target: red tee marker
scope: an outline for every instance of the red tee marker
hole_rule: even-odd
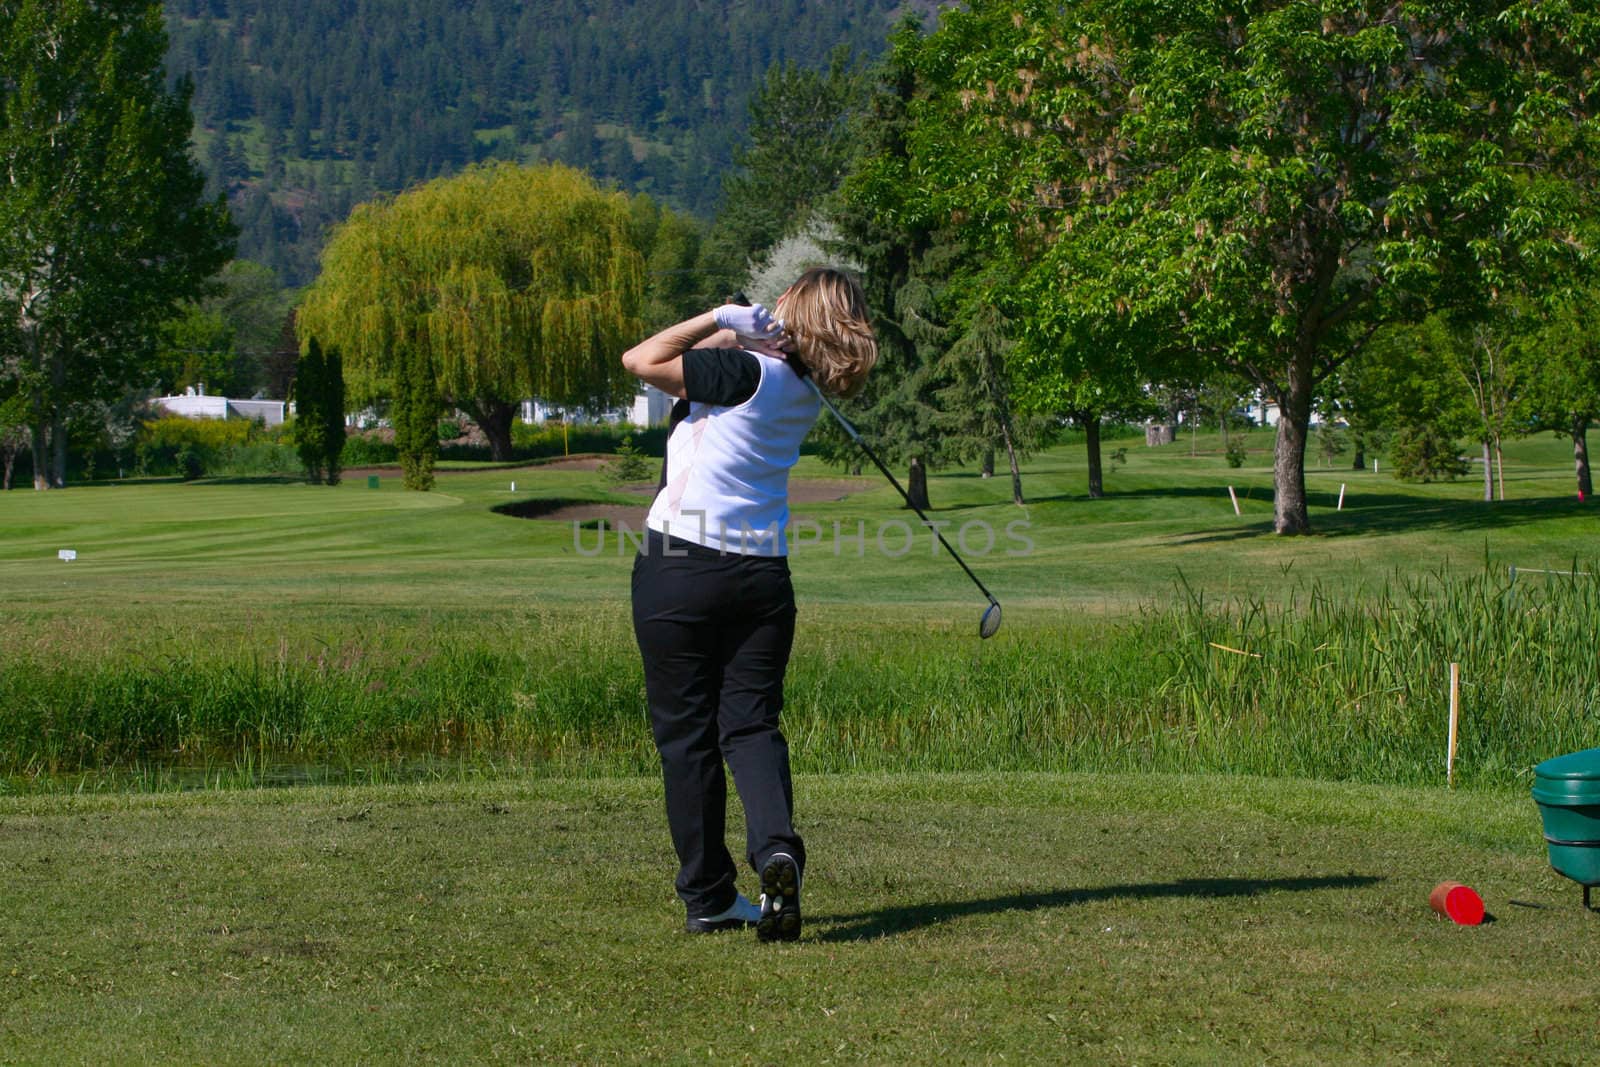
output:
[[[1485,915],[1485,906],[1480,896],[1468,886],[1453,882],[1444,882],[1436,886],[1430,895],[1429,902],[1432,909],[1439,914],[1447,917],[1457,924],[1473,926],[1481,924]]]

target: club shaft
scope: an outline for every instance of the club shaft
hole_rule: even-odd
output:
[[[878,456],[863,440],[858,432],[831,401],[824,395],[811,378],[804,379],[850,437],[873,462],[910,507],[933,533],[966,574],[992,604],[995,599],[937,527],[916,504],[894,475]]]

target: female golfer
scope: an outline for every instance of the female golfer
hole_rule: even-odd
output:
[[[633,622],[643,661],[653,735],[662,761],[669,828],[680,864],[675,889],[687,908],[686,930],[703,933],[755,925],[760,940],[795,940],[801,932],[800,891],[806,849],[793,824],[793,802],[787,745],[778,723],[796,612],[786,555],[787,478],[820,408],[807,376],[826,392],[845,395],[861,385],[876,358],[876,344],[860,284],[839,270],[820,268],[806,272],[777,300],[777,320],[762,307],[728,304],[664,330],[623,354],[626,370],[679,399],[673,411],[662,483],[647,517],[647,532],[632,573]],[[746,812],[747,861],[759,875],[762,897],[759,908],[736,890],[736,866],[724,843],[727,761]]]

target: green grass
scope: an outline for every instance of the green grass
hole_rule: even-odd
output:
[[[1050,775],[801,777],[796,793],[812,859],[806,887],[807,931],[799,945],[759,946],[750,935],[683,936],[658,785],[653,779],[535,780],[171,795],[0,798],[0,868],[5,875],[6,920],[0,927],[0,1058],[16,1063],[183,1062],[905,1062],[934,1055],[951,1062],[1587,1063],[1600,1036],[1600,915],[1581,914],[1578,889],[1548,870],[1527,794],[1467,793],[1246,778]],[[1428,890],[1448,878],[1480,890],[1495,921],[1479,928],[1457,928],[1428,911]]]
[[[792,557],[802,612],[785,720],[804,770],[1114,770],[1223,771],[1417,783],[1437,780],[1443,750],[1446,665],[1463,663],[1463,782],[1517,784],[1542,757],[1600,742],[1600,687],[1592,635],[1600,629],[1600,583],[1526,572],[1592,567],[1596,512],[1566,497],[1570,473],[1562,441],[1521,441],[1509,455],[1507,503],[1476,501],[1477,482],[1411,487],[1371,473],[1311,470],[1314,537],[1271,536],[1267,434],[1256,432],[1246,468],[1227,469],[1213,439],[1150,450],[1132,442],[1127,464],[1108,469],[1106,500],[1082,494],[1081,446],[1052,449],[1027,466],[1028,508],[1012,507],[1006,482],[956,470],[931,480],[937,519],[1001,530],[996,552],[969,559],[1006,606],[1006,629],[990,643],[972,637],[982,600],[924,532],[901,558],[879,554],[871,531],[907,516],[891,489],[869,478],[847,499],[795,506],[830,536]],[[0,495],[0,579],[8,593],[0,624],[0,782],[12,789],[107,788],[204,780],[247,783],[318,764],[337,777],[460,763],[553,773],[647,773],[653,765],[626,602],[631,551],[615,534],[591,557],[597,532],[497,515],[494,506],[533,497],[626,502],[591,471],[460,467],[426,495],[355,478],[337,488],[251,481],[139,483]],[[1005,524],[1025,518],[1033,552],[1006,555]],[[866,546],[832,542],[833,525],[868,529]],[[837,475],[806,459],[800,476]],[[1227,485],[1240,491],[1243,516],[1233,516]],[[1339,482],[1347,483],[1345,510],[1333,511]],[[70,565],[53,558],[62,546],[80,553]]]
[[[1053,448],[1027,464],[1028,508],[1012,507],[1007,482],[957,470],[931,479],[937,519],[1031,522],[1032,555],[970,558],[1007,610],[1000,636],[976,640],[980,598],[924,536],[907,557],[802,550],[793,560],[802,617],[784,710],[809,852],[806,939],[788,947],[683,935],[627,607],[629,551],[581,555],[569,527],[498,516],[494,505],[535,497],[624,502],[592,472],[460,466],[426,496],[354,479],[335,489],[250,480],[134,483],[0,496],[0,792],[0,932],[0,1062],[366,1061],[896,1062],[933,1054],[954,1062],[1588,1062],[1600,1037],[1596,922],[1578,910],[1579,889],[1548,870],[1527,782],[1532,761],[1600,742],[1596,582],[1527,572],[1593,568],[1597,512],[1572,500],[1570,457],[1562,441],[1519,441],[1508,454],[1508,502],[1484,505],[1477,482],[1411,487],[1372,473],[1309,470],[1314,536],[1271,536],[1269,437],[1255,433],[1245,468],[1227,469],[1214,438],[1130,452],[1097,502],[1083,494],[1082,447]],[[868,478],[861,494],[794,509],[829,528],[905,518],[893,491]],[[1446,663],[1464,663],[1461,790],[1442,789]],[[1495,922],[1464,930],[1431,915],[1427,891],[1446,878],[1479,888]],[[800,475],[838,477],[808,458]]]
[[[517,479],[520,495],[613,499],[594,473],[529,470],[526,477],[498,470],[449,475],[432,494],[407,494],[390,478],[375,492],[354,478],[337,488],[249,484],[131,485],[0,495],[0,571],[17,608],[69,615],[79,608],[61,596],[89,583],[107,592],[93,608],[97,618],[126,606],[207,603],[231,617],[292,609],[309,601],[417,609],[441,586],[481,611],[527,602],[534,583],[539,604],[623,600],[627,559],[612,551],[592,560],[576,555],[570,528],[506,520],[487,509],[512,499],[510,480]],[[1008,557],[1003,533],[995,552],[971,561],[1017,619],[1052,621],[1065,609],[1119,613],[1170,592],[1178,570],[1212,593],[1268,591],[1289,575],[1344,584],[1451,563],[1565,567],[1577,556],[1593,555],[1595,512],[1576,503],[1564,442],[1543,439],[1516,443],[1508,457],[1506,503],[1483,504],[1477,482],[1412,486],[1372,472],[1308,469],[1314,537],[1271,537],[1270,435],[1256,430],[1247,467],[1230,471],[1204,437],[1194,458],[1184,442],[1153,451],[1131,443],[1127,465],[1107,469],[1107,498],[1090,502],[1084,490],[1081,447],[1056,448],[1032,459],[1025,470],[1026,509],[1010,505],[1008,480],[957,470],[931,479],[935,519],[987,522],[999,531],[1014,520],[1028,521],[1033,553]],[[799,553],[794,562],[803,599],[808,605],[906,605],[932,609],[971,605],[970,587],[955,566],[927,562],[932,545],[925,532],[903,559],[882,558],[871,542],[879,523],[908,516],[891,488],[867,477],[868,491],[839,502],[796,506],[795,513],[848,530],[867,522],[870,548],[862,560],[853,544]],[[77,547],[76,577],[63,574],[53,558],[58,547]],[[796,476],[838,476],[815,460],[805,459]],[[267,595],[290,589],[303,595],[288,603],[269,603]],[[1226,491],[1236,486],[1244,515],[1235,518]],[[1341,482],[1348,485],[1344,511],[1334,511]]]

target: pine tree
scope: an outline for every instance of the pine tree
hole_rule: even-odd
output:
[[[385,147],[382,191],[392,193],[485,156],[474,140],[489,130],[512,127],[495,156],[525,160],[563,158],[587,169],[599,163],[630,192],[646,190],[707,221],[716,209],[721,181],[746,135],[745,104],[775,63],[794,71],[826,69],[830,50],[841,45],[862,56],[881,51],[886,13],[904,6],[897,0],[845,0],[830,4],[746,4],[725,0],[660,4],[639,0],[448,3],[424,0],[408,4],[207,0],[189,17],[185,3],[169,0],[170,68],[197,79],[196,112],[210,137],[268,115],[285,134],[284,175],[273,170],[265,180],[278,203],[297,201],[302,162],[332,156],[370,165]],[[290,286],[310,280],[323,233],[311,228],[279,235]],[[689,164],[688,175],[665,182],[630,161],[615,142],[642,140]],[[580,130],[563,156],[555,135],[585,111],[593,123],[626,127],[597,141]],[[261,232],[243,238],[245,255],[264,261]],[[796,165],[810,171],[827,161],[822,154],[799,151]],[[782,145],[800,142],[785,129],[761,133]],[[779,120],[808,124],[817,117],[802,110]],[[744,251],[732,262],[735,273],[744,269]]]

